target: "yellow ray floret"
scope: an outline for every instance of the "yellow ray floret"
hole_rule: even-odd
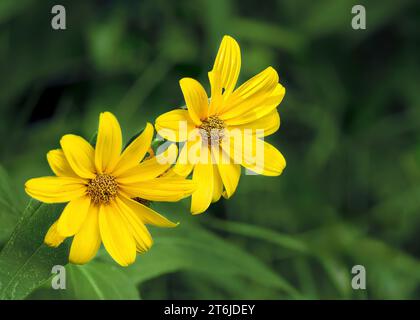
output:
[[[272,134],[280,128],[280,118],[277,108],[285,94],[285,88],[280,84],[277,72],[271,66],[236,88],[241,66],[240,46],[231,36],[225,36],[222,41],[215,60],[213,68],[208,74],[211,88],[211,99],[209,99],[206,92],[199,82],[191,78],[184,78],[179,82],[188,109],[171,111],[157,117],[155,127],[159,134],[169,141],[184,143],[173,172],[186,177],[193,171],[193,180],[198,186],[192,196],[191,213],[196,214],[204,212],[212,202],[219,200],[222,194],[225,198],[231,197],[237,188],[242,166],[258,174],[276,176],[281,174],[286,165],[283,155],[271,145],[263,141],[264,137]]]
[[[163,173],[170,167],[170,161],[163,163],[158,156],[143,160],[151,146],[154,130],[152,125],[148,123],[142,133],[122,151],[122,136],[120,126],[115,116],[108,112],[100,114],[98,134],[95,149],[83,138],[73,135],[65,135],[60,141],[61,149],[53,150],[47,154],[47,160],[55,176],[30,179],[25,183],[25,190],[31,197],[46,203],[67,203],[59,218],[50,228],[45,237],[45,244],[56,248],[68,237],[73,237],[69,259],[71,263],[84,264],[92,259],[102,243],[113,259],[122,266],[127,266],[135,261],[136,252],[145,252],[152,246],[152,238],[145,225],[149,224],[160,227],[175,227],[177,224],[170,221],[144,204],[148,201],[176,201],[190,195],[195,189],[193,182],[180,176],[162,177]],[[173,144],[165,151],[165,155],[177,153],[177,147]]]

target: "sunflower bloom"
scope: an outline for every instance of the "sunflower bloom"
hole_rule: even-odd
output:
[[[191,78],[182,78],[180,83],[187,109],[176,109],[157,117],[155,126],[158,133],[169,141],[184,143],[173,171],[186,178],[192,171],[192,178],[198,189],[192,194],[191,213],[196,214],[204,212],[212,202],[218,201],[222,195],[226,198],[230,198],[236,190],[241,172],[241,166],[256,173],[268,176],[279,176],[287,164],[284,158],[277,149],[263,140],[263,138],[277,131],[280,126],[280,118],[277,109],[285,94],[285,88],[280,84],[277,72],[271,66],[236,88],[241,65],[241,58],[239,45],[231,36],[225,36],[222,41],[212,70],[208,74],[211,87],[211,99],[209,99],[206,92],[199,82]]]
[[[144,131],[122,151],[122,135],[120,126],[116,118],[109,111],[100,115],[98,134],[95,148],[81,137],[74,135],[64,135],[60,141],[61,149],[53,150],[47,154],[48,163],[56,176],[36,178],[26,181],[25,190],[30,196],[44,203],[68,203],[58,219],[50,228],[45,237],[45,244],[56,248],[66,237],[73,237],[69,258],[70,262],[77,264],[87,263],[96,255],[101,243],[114,260],[123,267],[135,262],[136,252],[145,252],[152,246],[152,238],[145,225],[149,224],[161,227],[173,227],[177,225],[143,204],[147,201],[177,201],[191,194],[194,189],[192,181],[179,177],[158,177],[170,167],[170,160],[164,165],[158,155],[142,161],[150,147],[154,132],[153,126],[148,123]],[[167,151],[166,157],[170,153],[178,153],[174,144]]]

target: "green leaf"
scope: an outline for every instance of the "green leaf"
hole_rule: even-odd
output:
[[[193,271],[214,276],[222,277],[227,287],[231,282],[247,280],[268,288],[280,290],[291,297],[299,296],[296,290],[284,279],[252,255],[197,225],[187,222],[182,224],[175,230],[156,230],[155,245],[148,253],[138,257],[137,262],[126,269],[131,279],[139,283],[170,273],[178,271]]]
[[[126,276],[124,268],[118,266],[114,263],[106,263],[99,261],[93,261],[85,265],[76,265],[68,264],[66,267],[66,285],[65,289],[53,289],[49,284],[44,286],[31,295],[30,299],[66,299],[89,300],[117,300],[121,299],[128,300],[136,300],[141,298],[135,284]]]
[[[261,227],[239,222],[225,221],[213,218],[210,218],[206,220],[210,226],[220,230],[222,230],[244,236],[261,240],[272,243],[286,249],[301,253],[307,253],[308,249],[305,243],[297,237],[296,238],[292,236],[273,231],[266,228]]]
[[[31,199],[13,233],[0,254],[0,299],[22,299],[24,298],[48,279],[51,275],[51,271],[54,265],[65,265],[68,261],[68,246],[65,242],[58,248],[50,248],[43,244],[44,237],[48,229],[62,211],[62,205],[45,205]]]
[[[21,214],[22,203],[17,195],[18,194],[11,184],[8,176],[6,171],[0,165],[0,223],[1,227],[0,238],[0,242],[4,241],[9,237]]]
[[[68,298],[85,299],[140,299],[138,291],[135,285],[125,274],[125,269],[118,266],[115,263],[109,264],[97,261],[81,266],[73,265],[68,265],[67,269],[69,272],[71,281],[67,288],[69,292],[73,291],[73,295]]]

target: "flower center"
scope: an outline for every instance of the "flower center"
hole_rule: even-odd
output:
[[[90,197],[95,204],[107,204],[113,199],[114,199],[117,193],[118,187],[115,177],[107,174],[98,174],[95,178],[90,180],[87,185],[87,192]]]
[[[210,140],[211,145],[215,142],[219,142],[223,139],[225,126],[224,121],[213,115],[207,118],[207,119],[202,121],[201,125],[199,127],[200,133],[203,139],[208,140],[206,141]]]

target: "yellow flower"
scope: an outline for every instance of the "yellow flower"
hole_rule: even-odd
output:
[[[141,162],[150,147],[154,132],[153,126],[148,123],[144,131],[122,151],[122,137],[120,125],[115,117],[109,111],[100,115],[98,134],[95,148],[81,137],[69,134],[62,137],[60,143],[62,149],[52,150],[47,155],[48,162],[56,176],[30,179],[25,185],[26,192],[33,198],[46,203],[68,203],[58,219],[50,228],[45,238],[45,243],[56,248],[65,238],[74,236],[71,247],[69,259],[72,263],[83,264],[91,260],[96,254],[101,242],[114,260],[122,266],[127,266],[135,261],[136,252],[145,252],[152,246],[152,238],[144,224],[149,224],[161,227],[173,227],[177,225],[140,202],[147,201],[177,201],[191,194],[194,189],[192,181],[179,177],[158,177],[171,166],[170,162],[163,164],[159,156],[149,158]],[[165,157],[176,157],[177,149],[173,144],[165,153]]]
[[[280,125],[280,118],[276,108],[285,96],[285,88],[279,83],[278,74],[271,66],[266,69],[235,89],[241,66],[240,48],[237,42],[230,36],[225,36],[222,41],[212,70],[209,74],[211,89],[211,100],[207,95],[200,83],[192,78],[184,78],[179,82],[186,102],[187,110],[179,109],[168,112],[158,117],[155,126],[159,134],[169,141],[185,142],[174,169],[179,175],[187,176],[193,171],[193,180],[198,186],[192,196],[191,213],[196,214],[204,212],[212,202],[218,201],[222,195],[227,199],[235,192],[240,178],[241,166],[259,174],[270,176],[276,176],[281,174],[286,164],[285,160],[281,153],[271,145],[263,141],[263,137],[267,136],[277,131]]]

